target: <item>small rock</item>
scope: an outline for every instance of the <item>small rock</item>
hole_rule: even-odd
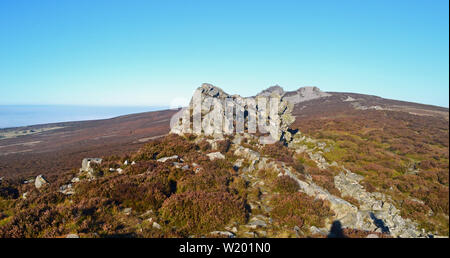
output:
[[[35,181],[34,177],[33,179],[29,179],[24,181],[23,183],[25,184],[34,183]]]
[[[116,171],[120,174],[122,174],[123,173],[123,169],[122,168],[118,168]]]
[[[26,192],[22,194],[22,199],[26,199],[28,194],[28,192]]]
[[[124,214],[129,215],[131,214],[132,210],[132,208],[125,208],[123,211]]]
[[[380,237],[376,234],[370,234],[365,237],[367,238],[378,238]]]
[[[240,170],[238,169],[242,167],[244,160],[245,159],[238,159],[233,165],[233,169],[236,171]]]
[[[38,175],[35,180],[35,186],[38,190],[39,189],[45,185],[49,184],[48,183],[48,182],[43,175]]]
[[[212,152],[214,153],[210,153],[206,155],[208,156],[210,160],[221,159],[225,159],[225,156],[219,152]]]
[[[264,221],[257,219],[254,220],[247,224],[250,225],[250,226],[255,228],[258,227],[267,227],[266,221],[265,223]]]
[[[266,237],[267,236],[267,232],[265,231],[257,231],[257,235],[261,237]]]
[[[230,238],[234,238],[235,236],[236,235],[232,232],[226,231],[214,231],[210,233],[210,235],[215,236],[222,236]]]
[[[67,185],[63,185],[59,188],[61,189],[58,191],[66,195],[72,195],[76,193],[72,190],[72,184],[65,184]]]
[[[315,234],[326,235],[329,233],[324,230],[322,230],[314,226],[311,226],[310,229],[311,234]]]
[[[124,165],[128,165],[128,160],[125,160]]]
[[[152,227],[156,229],[161,229],[161,227],[157,222],[153,222]]]
[[[177,159],[179,158],[178,155],[174,155],[169,157],[164,157],[157,160],[159,162],[167,162],[165,161],[173,159]]]
[[[383,204],[384,203],[380,200],[376,202],[375,203],[372,207],[372,208],[374,211],[378,211],[382,210]]]
[[[178,162],[174,162],[171,164],[177,168],[182,168],[180,167],[184,164],[179,162]]]
[[[76,234],[69,234],[65,237],[68,238],[78,238],[80,237]]]
[[[303,233],[297,225],[295,227],[294,225],[294,229],[293,227],[295,234],[296,232],[296,236],[299,237],[303,235]]]
[[[76,177],[75,177],[70,181],[73,183],[79,182],[80,180],[80,178]]]
[[[256,233],[254,232],[244,232],[243,234],[248,237],[252,237],[253,238],[257,237]]]
[[[102,160],[101,158],[84,158],[82,161],[82,166],[80,170],[86,172],[88,172],[92,170],[90,166],[91,163],[101,164]]]

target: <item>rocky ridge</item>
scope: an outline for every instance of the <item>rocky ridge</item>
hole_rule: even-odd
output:
[[[300,89],[293,94],[287,93],[280,86],[274,86],[251,98],[274,96],[280,97],[280,103],[284,108],[280,114],[280,140],[294,152],[294,159],[299,155],[307,155],[315,164],[320,171],[330,168],[337,172],[334,176],[334,186],[340,194],[333,193],[322,187],[315,180],[307,171],[300,171],[294,166],[269,155],[263,154],[265,145],[258,142],[258,136],[247,133],[228,135],[207,135],[203,133],[196,136],[195,142],[207,141],[212,149],[205,155],[210,161],[228,159],[231,154],[237,159],[233,159],[233,168],[255,194],[249,195],[247,200],[249,207],[249,217],[245,224],[239,224],[233,223],[202,236],[233,237],[286,237],[325,236],[329,234],[334,222],[339,221],[344,229],[355,229],[371,233],[366,237],[377,237],[381,235],[405,238],[428,237],[436,237],[418,227],[417,223],[402,217],[389,196],[376,192],[368,192],[360,183],[363,178],[336,162],[329,163],[322,154],[331,148],[324,142],[318,141],[290,128],[291,123],[296,119],[291,113],[294,102],[300,99],[328,97],[329,93],[323,93],[315,88]],[[271,179],[268,174],[278,177],[286,176],[294,180],[302,193],[328,203],[334,215],[326,218],[326,222],[324,227],[309,226],[305,228],[293,227],[288,232],[279,230],[270,214],[274,208],[271,200],[279,194],[273,191]],[[59,192],[68,196],[76,194],[76,187],[80,182],[96,180],[102,176],[97,173],[96,167],[105,162],[98,158],[85,158],[82,163],[82,167],[78,175],[59,188]],[[155,163],[164,163],[184,171],[192,170],[196,173],[202,170],[201,166],[191,161],[186,161],[182,154],[170,156],[157,158]],[[135,218],[136,212],[130,208],[123,208],[122,213],[127,218],[150,224],[154,230],[162,230],[165,226],[159,223],[151,210],[139,215],[142,219]],[[237,95],[230,95],[218,88],[208,84],[204,84],[199,89],[202,95],[207,96],[220,100],[231,99],[237,103],[242,103],[242,98]],[[128,173],[133,166],[140,166],[139,161],[130,161],[126,159],[118,166],[109,167],[109,172],[119,174]],[[206,118],[201,123],[211,123],[212,116],[217,115],[206,104],[202,109],[202,113]],[[172,134],[189,134],[193,132],[179,124],[172,128]],[[219,149],[219,145],[225,138],[231,141],[228,151],[222,153]],[[49,184],[42,175],[33,180],[37,188]],[[258,107],[245,106],[245,108],[255,108],[255,112],[258,116]],[[357,204],[347,200],[346,196],[356,200]],[[225,119],[226,115],[222,113],[221,118]],[[182,112],[190,111],[188,107]],[[293,96],[294,101],[288,100]],[[193,238],[201,235],[192,235]]]
[[[297,132],[295,135],[289,127],[296,118],[291,114],[293,105],[313,99],[331,96],[331,94],[326,93],[315,87],[305,87],[293,92],[285,92],[280,86],[273,86],[259,93],[256,97],[279,96],[281,105],[286,107],[280,115],[280,127],[281,140],[297,153],[307,153],[316,164],[319,169],[325,169],[333,166],[341,172],[333,178],[335,186],[341,193],[342,197],[348,196],[355,199],[360,203],[358,207],[339,197],[331,194],[325,189],[315,184],[311,176],[306,175],[306,180],[301,180],[294,168],[288,166],[282,162],[274,160],[269,157],[264,157],[256,150],[247,148],[240,145],[242,139],[256,140],[254,135],[248,134],[236,134],[233,139],[234,154],[241,158],[235,164],[235,168],[242,172],[241,176],[252,185],[263,189],[261,200],[256,200],[250,204],[252,208],[260,209],[262,214],[251,218],[250,221],[259,221],[245,226],[249,229],[265,228],[272,223],[266,212],[270,210],[269,201],[270,194],[267,188],[264,192],[265,182],[257,176],[256,171],[268,169],[276,171],[280,176],[287,175],[297,182],[301,191],[316,198],[328,201],[335,215],[328,220],[327,227],[320,229],[312,228],[310,232],[320,233],[328,232],[333,221],[340,221],[343,227],[361,230],[388,234],[394,237],[410,238],[417,237],[429,237],[431,234],[417,228],[417,224],[408,219],[404,219],[400,216],[400,212],[390,201],[389,197],[383,194],[375,192],[371,193],[366,191],[359,183],[363,178],[334,162],[330,165],[321,154],[325,147],[325,143],[318,142]],[[238,103],[241,97],[237,95],[229,95],[222,90],[209,84],[204,84],[199,88],[203,95],[221,99],[231,98]],[[171,129],[171,133],[182,134],[192,132],[177,126]],[[202,106],[202,113],[208,122],[208,115],[213,112]],[[266,236],[266,231],[247,233],[256,236]],[[224,114],[222,119],[226,119]],[[245,106],[246,109],[251,107]]]

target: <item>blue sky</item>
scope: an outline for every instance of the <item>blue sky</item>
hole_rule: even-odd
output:
[[[19,104],[139,105],[162,106],[190,96],[193,90],[203,82],[213,83],[228,92],[248,96],[277,83],[288,90],[314,85],[326,91],[355,92],[449,107],[449,0],[417,1],[359,1],[262,1],[154,1],[18,0],[1,0],[0,8],[0,105]]]

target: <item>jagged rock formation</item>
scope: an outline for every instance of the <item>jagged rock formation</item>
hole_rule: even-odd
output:
[[[265,97],[271,96],[272,93],[275,93],[281,96],[283,96],[285,93],[284,89],[280,86],[278,85],[274,85],[276,86],[272,86],[264,90],[257,94],[257,96],[267,96]]]
[[[266,126],[262,131],[263,133],[268,132],[276,140],[282,140],[288,143],[292,140],[292,133],[288,127],[296,120],[292,113],[294,105],[301,102],[324,97],[331,96],[331,94],[320,91],[317,87],[303,87],[293,92],[286,92],[278,85],[270,87],[253,97],[244,98],[238,95],[232,95],[228,94],[221,89],[210,84],[205,83],[195,91],[201,98],[201,103],[199,109],[201,116],[201,133],[219,138],[223,137],[222,132],[233,132],[240,123],[244,124],[244,130],[253,131],[257,129],[249,121],[258,122],[258,130],[263,122]],[[195,93],[188,107],[183,109],[172,118],[171,125],[171,133],[179,134],[196,133],[196,130],[191,126],[190,121],[194,115],[195,103]],[[264,108],[258,106],[259,102],[263,97],[268,105]],[[277,114],[271,114],[269,110],[273,105],[277,105]],[[232,106],[230,109],[225,102],[232,102]],[[244,114],[243,116],[238,116],[238,111]],[[271,102],[274,98],[276,103]]]
[[[291,114],[294,106],[291,102],[283,100],[282,96],[284,92],[281,87],[277,86],[272,87],[254,97],[244,98],[238,95],[232,95],[225,93],[222,89],[206,83],[197,89],[187,108],[185,108],[172,118],[171,125],[171,133],[180,134],[180,135],[188,133],[212,135],[216,138],[222,138],[224,132],[229,134],[238,129],[239,124],[243,125],[241,132],[246,131],[253,131],[255,134],[258,124],[258,130],[263,133],[268,133],[275,138],[275,140],[286,139],[290,140],[290,134],[288,130],[289,125],[293,123],[295,119]],[[201,131],[196,131],[189,122],[194,115],[195,105],[195,94],[199,94],[201,101],[199,109],[201,117]],[[260,101],[266,100],[266,107],[259,106]],[[260,128],[263,122],[265,128]]]
[[[311,177],[307,175],[307,180],[301,180],[296,174],[295,170],[281,162],[276,162],[267,157],[262,157],[259,152],[240,145],[244,138],[256,138],[250,134],[236,134],[233,139],[234,155],[241,157],[234,163],[234,169],[243,172],[242,176],[255,184],[264,184],[264,182],[258,181],[252,171],[270,169],[278,171],[279,175],[287,175],[297,182],[302,192],[319,199],[328,201],[335,215],[334,220],[339,220],[343,227],[374,232],[387,233],[395,237],[427,237],[427,233],[418,229],[416,224],[408,219],[404,219],[400,216],[400,212],[390,201],[388,197],[380,193],[369,193],[358,183],[362,178],[334,162],[330,165],[320,153],[310,148],[305,143],[313,144],[320,149],[325,145],[299,133],[294,135],[288,127],[294,122],[295,118],[291,113],[294,105],[306,101],[331,96],[331,94],[320,91],[317,87],[303,87],[294,92],[285,92],[280,86],[276,85],[264,90],[251,99],[278,97],[280,107],[279,138],[298,153],[306,152],[312,160],[316,162],[318,169],[325,169],[331,166],[338,167],[341,171],[335,178],[335,186],[341,193],[342,197],[349,196],[359,201],[360,205],[357,207],[340,197],[331,194],[325,189],[315,184]],[[219,88],[209,84],[204,84],[198,89],[203,97],[211,97],[220,101],[231,100],[236,104],[242,105],[246,110],[253,109],[259,119],[258,107],[245,104],[245,100],[250,98],[243,98],[238,95],[229,95]],[[209,104],[202,104],[201,108],[202,120],[202,125],[208,124],[212,126],[212,120],[218,116],[222,121],[227,119],[224,109],[219,113],[209,109]],[[171,133],[181,134],[193,132],[189,128],[183,127],[180,123],[172,127]],[[257,203],[251,203],[252,206],[270,210],[267,204]],[[192,114],[192,99],[190,106],[183,111],[183,115],[188,116]],[[265,221],[258,220],[247,227],[255,227],[255,225],[266,225]],[[311,229],[311,231],[325,232],[329,229]],[[244,122],[248,128],[248,116]],[[330,228],[332,222],[330,219],[328,226]],[[209,140],[214,144],[215,140]]]

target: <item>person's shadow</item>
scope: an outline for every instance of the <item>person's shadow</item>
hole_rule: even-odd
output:
[[[382,233],[387,234],[391,233],[390,232],[389,227],[385,225],[384,221],[380,219],[377,218],[373,212],[372,213],[371,211],[370,216],[374,223],[376,227],[381,229]]]
[[[342,227],[342,225],[340,221],[337,220],[333,222],[329,233],[327,237],[328,238],[346,238],[346,237],[343,232]]]

